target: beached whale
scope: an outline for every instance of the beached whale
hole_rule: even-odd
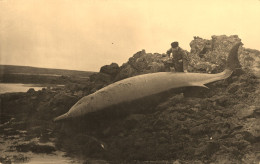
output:
[[[205,84],[228,78],[232,73],[238,63],[238,50],[241,42],[234,45],[229,53],[228,58],[226,64],[226,68],[223,72],[215,74],[197,73],[189,73],[161,72],[145,74],[132,77],[116,82],[105,87],[99,90],[94,93],[84,97],[77,102],[68,112],[54,119],[54,121],[58,121],[63,119],[86,115],[89,113],[98,111],[114,105],[132,101],[153,95],[157,94],[176,88],[193,86],[206,87]]]

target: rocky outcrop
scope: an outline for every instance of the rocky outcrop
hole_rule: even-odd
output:
[[[101,153],[104,158],[135,160],[169,160],[184,159],[182,163],[192,163],[195,161],[202,163],[220,162],[218,163],[229,162],[238,163],[242,161],[251,161],[248,163],[253,163],[256,159],[256,155],[254,154],[259,136],[256,132],[258,128],[256,124],[256,117],[259,112],[257,105],[259,101],[258,81],[255,76],[256,68],[254,59],[258,59],[260,55],[259,51],[240,47],[239,52],[239,60],[244,74],[235,74],[226,80],[217,82],[209,85],[210,90],[194,91],[199,93],[195,96],[188,96],[189,89],[182,94],[174,95],[169,99],[155,107],[154,113],[134,113],[124,118],[119,118],[109,121],[102,117],[103,124],[99,122],[97,127],[88,127],[89,131],[96,134],[102,133],[101,137],[110,149],[102,152],[99,148],[96,153],[88,154],[97,159]],[[225,68],[227,56],[232,46],[242,40],[237,36],[224,36],[214,36],[209,40],[197,37],[190,43],[191,49],[189,56],[190,59],[189,66],[189,72],[198,72],[215,73],[223,71]],[[143,50],[133,55],[129,60],[120,67],[116,76],[110,82],[119,80],[140,74],[163,71],[169,71],[168,66],[170,62],[170,58],[163,54],[155,54],[147,53]],[[86,121],[86,125],[94,122],[94,119]],[[246,105],[251,103],[255,105]]]
[[[109,75],[105,73],[99,72],[99,73],[91,75],[90,77],[90,81],[93,82],[98,85],[102,85],[106,86],[104,85],[108,84],[112,82],[112,77]]]
[[[241,42],[241,39],[236,35],[228,36],[223,35],[219,36],[214,36],[209,40],[198,37],[194,37],[190,44],[191,49],[190,52],[187,51],[189,58],[189,66],[188,68],[189,72],[196,72],[215,73],[223,71],[225,67],[228,54],[231,49],[237,42]],[[125,63],[120,67],[115,63],[101,67],[100,72],[91,76],[90,78],[92,82],[96,84],[99,88],[107,85],[113,82],[137,75],[156,72],[161,72],[170,71],[170,66],[172,62],[171,58],[165,54],[153,53],[147,53],[143,50],[136,53]],[[245,49],[240,47],[239,53],[245,54]]]
[[[26,92],[29,93],[33,94],[35,92],[34,88],[31,88]]]
[[[90,76],[91,83],[85,85],[85,91],[83,95],[87,95],[88,93],[92,93],[99,89],[117,81],[130,77],[142,74],[157,72],[161,72],[170,71],[170,67],[172,63],[172,59],[165,54],[153,53],[147,53],[144,49],[131,56],[128,61],[120,66],[115,63],[101,67],[100,72],[97,73]],[[190,43],[191,48],[190,52],[187,51],[189,59],[188,71],[191,72],[216,73],[223,71],[226,67],[226,62],[228,54],[233,46],[238,42],[241,42],[241,39],[236,35],[228,36],[223,35],[219,36],[214,36],[209,40],[198,37],[194,37],[194,39]],[[252,64],[254,56],[258,52],[255,50],[246,49],[240,46],[239,51],[239,61],[243,68],[249,67],[250,63]],[[240,67],[240,65],[237,66]]]
[[[167,70],[167,67],[165,63],[169,60],[170,60],[170,58],[166,56],[162,56],[161,54],[155,53],[154,54],[150,53],[146,53],[145,50],[142,50],[133,55],[133,57],[130,57],[127,63],[123,64],[121,68],[120,67],[120,71],[114,80],[117,81],[125,78],[130,77],[141,74],[151,73],[158,72],[163,72]]]
[[[129,163],[141,161],[157,161],[154,163],[165,163],[165,161],[173,163],[242,163],[253,163],[257,161],[257,152],[259,145],[259,128],[258,124],[259,119],[260,93],[259,87],[260,69],[260,51],[249,49],[241,47],[239,51],[239,59],[243,73],[234,75],[227,79],[207,85],[211,89],[197,90],[184,90],[182,94],[169,93],[170,97],[155,105],[144,108],[144,104],[130,104],[114,107],[110,111],[91,114],[85,119],[81,118],[57,124],[52,123],[52,118],[64,113],[83,96],[91,93],[115,81],[140,74],[163,71],[169,71],[170,58],[164,54],[147,53],[143,50],[136,53],[125,63],[120,67],[115,63],[101,67],[100,72],[90,77],[90,82],[84,85],[68,87],[59,90],[47,89],[40,91],[29,91],[25,93],[0,95],[1,105],[1,121],[0,131],[4,134],[4,138],[15,137],[19,131],[23,132],[20,138],[26,137],[30,139],[35,137],[46,142],[55,142],[55,147],[44,147],[44,151],[64,150],[71,156],[80,156],[88,159],[92,158],[112,161],[125,161]],[[223,71],[228,53],[233,45],[242,40],[237,36],[214,36],[209,40],[197,37],[190,43],[191,47],[189,67],[189,72],[202,72],[213,73]],[[31,151],[43,147],[36,144],[22,144],[12,148],[12,152],[15,149],[25,148]],[[127,115],[120,115],[120,112],[112,112],[116,109],[121,110],[126,108],[135,110]],[[4,161],[0,156],[0,162]],[[27,130],[25,134],[22,130]],[[189,93],[192,91],[197,93]]]
[[[101,67],[100,72],[100,73],[104,73],[109,75],[113,77],[119,72],[119,67],[117,63],[111,63],[110,65],[106,65]]]
[[[143,50],[138,52],[131,57],[129,58],[128,62],[124,63],[122,66],[118,67],[118,64],[114,63],[101,67],[100,72],[96,74],[90,76],[90,80],[100,86],[101,85],[105,86],[113,82],[120,80],[137,75],[142,74],[157,72],[169,71],[169,67],[167,63],[171,60],[168,56],[159,54],[157,53],[151,54],[153,53],[147,53]]]
[[[212,36],[212,39],[210,40],[203,39],[199,37],[194,37],[194,39],[190,44],[191,49],[190,54],[189,72],[200,72],[215,73],[220,72],[224,70],[226,66],[226,62],[228,54],[234,44],[238,42],[241,42],[241,39],[236,35],[229,36],[223,35],[221,36]],[[241,51],[241,47],[239,52],[240,53]]]

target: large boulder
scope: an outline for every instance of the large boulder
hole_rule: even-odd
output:
[[[228,55],[231,49],[236,43],[241,42],[241,39],[236,35],[229,36],[223,35],[219,36],[212,36],[212,39],[210,40],[203,39],[199,37],[194,37],[194,40],[190,42],[191,51],[190,55],[189,71],[194,72],[198,72],[215,73],[223,71],[225,68]],[[240,50],[241,52],[241,47]]]
[[[130,64],[126,63],[124,64],[120,67],[120,71],[119,72],[115,78],[114,81],[116,81],[121,80],[126,78],[131,77],[138,74],[136,69],[133,68]]]
[[[145,50],[141,50],[143,51],[140,51],[133,55],[133,57],[130,57],[128,63],[129,64],[135,69],[140,72],[146,68],[149,62],[150,60],[151,62],[151,57],[147,56]]]
[[[112,82],[112,76],[108,74],[100,72],[101,73],[97,73],[90,76],[90,81],[97,84],[108,84]]]
[[[171,60],[167,55],[163,55],[158,53],[151,54],[153,53],[146,53],[145,50],[143,50],[138,52],[131,57],[129,59],[127,63],[123,64],[120,68],[120,70],[115,79],[115,81],[117,81],[126,78],[141,74],[151,73],[158,72],[163,72],[170,69],[167,69],[168,65],[166,64]]]
[[[241,52],[240,50],[239,60],[241,64],[243,69],[248,69],[248,68],[253,70],[253,72],[255,72],[257,68],[260,69],[256,66],[255,65],[256,61],[260,61],[260,52],[259,50],[244,48],[242,48]]]
[[[153,53],[155,54],[150,53],[146,53],[145,50],[142,50],[133,55],[133,57],[129,58],[128,64],[129,64],[140,73],[148,73],[165,71],[164,61],[165,59],[166,58],[170,59],[169,58],[158,53]]]
[[[161,72],[165,71],[165,67],[164,63],[160,62],[150,62],[152,63],[148,64],[148,70],[145,71],[152,72]]]
[[[31,88],[26,92],[30,94],[36,93],[35,92],[34,88]]]
[[[114,77],[119,71],[119,67],[117,63],[111,63],[110,65],[106,65],[101,67],[100,72],[100,73],[104,73],[110,75]]]
[[[189,53],[196,54],[200,57],[201,57],[207,52],[212,50],[212,42],[211,40],[207,40],[199,37],[195,37],[193,38],[195,39],[190,42],[191,52]]]

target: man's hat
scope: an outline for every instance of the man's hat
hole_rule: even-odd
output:
[[[175,48],[179,46],[179,43],[177,42],[172,42],[171,45],[172,48]]]

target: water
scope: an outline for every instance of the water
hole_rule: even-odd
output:
[[[4,160],[3,163],[16,163],[37,164],[79,164],[83,163],[83,161],[71,158],[66,156],[65,152],[59,151],[52,152],[51,154],[41,153],[34,153],[30,151],[28,152],[20,152],[13,149],[12,147],[20,144],[24,144],[29,141],[25,141],[24,136],[20,135],[11,135],[7,137],[4,135],[0,135],[0,146],[1,144],[0,151],[0,158],[4,159],[8,159],[9,160]],[[36,137],[36,139],[32,139],[30,142],[33,140],[39,144]],[[52,143],[49,144],[52,145]]]
[[[23,131],[15,129],[8,127],[12,125],[12,120],[14,123],[14,119],[12,119],[4,124],[0,124],[0,164],[5,163],[15,163],[42,164],[55,164],[53,163],[68,164],[74,163],[78,164],[83,163],[83,161],[66,156],[65,152],[57,150],[51,153],[43,153],[45,152],[38,153],[34,153],[30,151],[17,151],[14,146],[24,145],[29,145],[33,143],[33,145],[43,145],[51,147],[55,147],[54,142],[44,143],[44,144],[39,141],[39,138],[31,139],[28,142],[27,135],[27,131],[23,129]],[[9,83],[0,83],[0,94],[6,93],[19,92],[27,92],[29,88],[34,88],[35,91],[40,90],[46,87],[40,87],[35,84],[31,84]],[[63,87],[65,85],[55,85],[59,87]]]
[[[29,84],[13,83],[0,83],[0,94],[6,93],[17,92],[27,92],[30,88],[34,88],[35,92],[36,91],[40,90],[45,87],[38,87],[33,84]]]

